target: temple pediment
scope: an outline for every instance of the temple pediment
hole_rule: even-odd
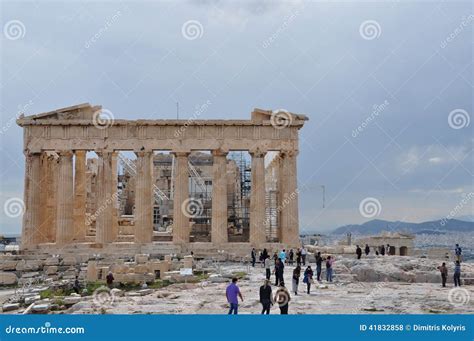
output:
[[[92,120],[95,112],[101,110],[101,106],[92,106],[88,103],[84,103],[78,105],[57,109],[53,111],[27,116],[20,116],[21,120],[78,120]]]

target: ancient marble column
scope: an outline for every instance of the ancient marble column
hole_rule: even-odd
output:
[[[250,243],[254,246],[259,247],[261,244],[266,242],[265,227],[265,166],[264,161],[266,152],[259,150],[249,151],[252,157],[251,166],[251,186],[250,209]]]
[[[135,183],[135,234],[135,243],[151,243],[153,238],[153,209],[154,205],[153,186],[153,157],[154,155],[152,151],[145,151],[143,152],[136,152],[137,157],[136,164],[137,173]]]
[[[73,155],[72,151],[60,151],[59,154],[58,176],[57,191],[57,199],[56,230],[56,245],[64,245],[70,243],[73,239],[74,235],[73,222],[73,161]]]
[[[86,233],[86,187],[86,150],[75,150],[75,162],[74,185],[74,211],[73,215],[74,221],[74,239],[78,241],[85,241]]]
[[[189,217],[186,210],[186,206],[189,202],[189,186],[188,163],[188,152],[175,152],[175,165],[174,188],[173,211],[173,242],[178,244],[183,243],[188,243],[190,234]]]
[[[228,242],[227,222],[228,217],[227,206],[227,161],[226,157],[227,153],[220,150],[215,150],[212,152],[213,156],[212,203],[211,239],[212,242],[217,244],[226,243]]]
[[[280,182],[280,200],[279,204],[280,218],[280,242],[290,247],[296,247],[300,246],[299,233],[298,208],[297,170],[296,160],[297,156],[297,151],[285,151],[280,154],[281,160],[279,184]]]
[[[25,209],[23,217],[22,244],[22,248],[31,248],[36,246],[41,239],[40,229],[41,215],[41,165],[40,161],[41,155],[40,153],[34,153],[26,152],[25,175],[24,201]]]
[[[117,178],[112,175],[116,173],[113,170],[113,152],[107,151],[97,152],[99,159],[98,163],[97,186],[97,197],[96,210],[94,214],[96,221],[96,243],[103,245],[116,241],[117,237],[116,231],[114,228],[115,224],[113,211],[116,206],[115,202],[117,199],[116,193],[117,183]]]

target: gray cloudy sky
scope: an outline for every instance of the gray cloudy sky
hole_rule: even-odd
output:
[[[192,116],[198,106],[211,103],[199,118],[249,118],[253,108],[283,109],[308,115],[310,119],[301,131],[299,163],[300,213],[301,231],[326,230],[348,223],[360,223],[370,219],[370,212],[364,216],[359,209],[360,202],[369,197],[378,199],[377,219],[420,221],[444,217],[458,205],[457,216],[472,215],[473,209],[473,114],[473,9],[470,1],[446,2],[403,1],[389,2],[209,1],[83,1],[1,1],[1,101],[0,200],[3,207],[10,198],[22,197],[24,164],[22,149],[22,130],[12,122],[19,111],[32,114],[85,102],[100,104],[117,118],[174,118],[176,101],[180,101],[182,119]],[[20,232],[21,219],[9,216],[1,209],[0,233]],[[321,187],[326,185],[326,208],[322,208]]]

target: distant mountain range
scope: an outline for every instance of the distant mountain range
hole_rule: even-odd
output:
[[[345,234],[349,232],[356,234],[378,234],[383,231],[392,231],[407,232],[417,234],[425,233],[430,234],[440,234],[453,231],[458,231],[463,232],[474,231],[474,222],[470,221],[456,220],[457,219],[431,221],[419,223],[413,223],[397,221],[393,222],[389,221],[374,219],[359,225],[359,224],[346,225],[335,229],[331,234]]]

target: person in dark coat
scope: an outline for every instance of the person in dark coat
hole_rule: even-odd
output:
[[[362,254],[362,250],[359,246],[358,244],[356,250],[357,259],[360,259]]]
[[[380,253],[383,257],[385,254],[385,248],[383,244],[380,249]]]
[[[264,263],[265,259],[269,257],[269,256],[268,252],[266,248],[264,248],[262,252],[262,263],[263,267],[265,267]]]
[[[274,271],[275,275],[275,286],[281,285],[284,281],[283,277],[284,271],[284,265],[281,259],[277,257],[277,261],[275,263],[275,267]]]
[[[311,266],[308,266],[305,271],[304,273],[304,277],[303,282],[306,283],[307,287],[307,294],[310,294],[311,283],[313,282],[313,271],[311,268]]]
[[[370,248],[367,243],[365,247],[365,252],[366,256],[368,256],[370,252]]]
[[[289,256],[289,265],[293,265],[294,259],[294,254],[293,249],[290,249]]]
[[[271,305],[273,305],[272,288],[271,290],[270,282],[269,280],[265,280],[263,285],[260,288],[260,292],[259,294],[260,298],[260,302],[262,305],[262,310],[261,314],[268,314],[270,313]]]
[[[318,252],[316,256],[316,267],[317,281],[321,281],[322,263],[324,260],[322,256],[321,257],[321,252]]]
[[[252,248],[251,255],[252,263],[252,267],[254,267],[256,262],[256,252],[255,248]]]
[[[301,266],[302,258],[302,254],[300,249],[298,247],[296,254],[296,258],[297,266]]]

